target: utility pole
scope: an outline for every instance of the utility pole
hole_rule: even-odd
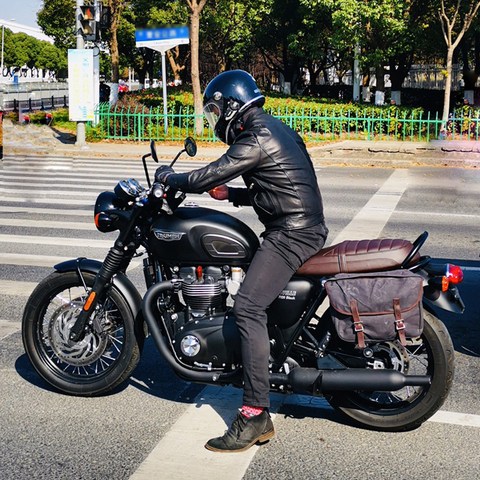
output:
[[[82,32],[82,26],[81,21],[82,15],[81,8],[84,4],[84,0],[76,0],[76,49],[85,49],[85,43],[84,38]],[[77,121],[77,127],[76,146],[82,147],[86,145],[86,127],[85,122],[81,121]]]

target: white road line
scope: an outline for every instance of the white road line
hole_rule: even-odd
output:
[[[8,320],[0,319],[0,340],[14,333],[15,333],[21,329],[21,327],[19,322],[12,322]]]
[[[11,253],[0,253],[0,264],[9,265],[23,266],[42,267],[52,267],[55,265],[65,261],[71,260],[71,257],[67,257],[44,255],[21,254]]]
[[[96,229],[92,216],[92,221],[88,223],[82,222],[69,222],[46,220],[17,219],[7,218],[0,218],[0,226],[5,226],[29,228],[37,228],[60,229],[96,231]]]
[[[58,264],[72,259],[72,257],[51,256],[45,255],[20,254],[12,253],[0,253],[0,264],[21,266],[44,267],[52,267]],[[128,268],[129,273],[143,263],[139,260],[132,260]],[[92,260],[96,260],[102,262],[104,258],[98,259],[88,257]]]
[[[0,278],[0,291],[2,295],[12,295],[25,297],[30,295],[34,288],[36,287],[37,283],[33,282],[2,280]]]
[[[0,181],[0,188],[4,191],[9,191],[2,188],[2,185],[14,187],[17,186],[25,187],[25,188],[17,190],[21,192],[25,190],[26,187],[31,187],[38,188],[39,185],[38,182],[32,183],[24,182]],[[74,180],[72,177],[72,183],[64,183],[60,184],[59,181],[65,179],[54,179],[48,182],[50,188],[71,188],[76,187],[78,182],[74,182]],[[87,189],[98,191],[100,186],[96,185],[82,185],[82,190]],[[108,182],[103,182],[101,183],[105,184]],[[55,193],[53,189],[51,193]]]
[[[0,206],[0,213],[13,213],[17,214],[21,213],[30,214],[62,215],[67,216],[87,216],[93,218],[93,208],[90,210],[56,209],[35,207],[31,207],[17,206],[13,207],[5,206]]]
[[[61,198],[50,198],[46,197],[42,198],[37,198],[34,193],[30,193],[29,196],[25,197],[17,195],[13,196],[0,196],[0,202],[15,203],[43,204],[47,204],[74,205],[78,205],[84,207],[94,206],[95,201],[93,194],[92,199],[86,199],[82,200]]]
[[[90,206],[92,207],[92,212],[87,214],[92,215],[93,210],[94,201],[85,200],[67,199],[61,198],[57,199],[45,197],[46,198],[24,198],[16,196],[17,197],[4,197],[0,196],[0,201],[18,204],[24,203],[35,204],[68,205],[78,205],[86,208]],[[211,208],[218,211],[227,213],[238,212],[244,207],[236,207],[226,202],[223,203],[206,196],[199,198],[189,196],[183,205],[188,204],[188,202],[195,202],[199,207]],[[41,212],[54,215],[60,210],[53,209],[49,212]],[[11,207],[13,212],[16,207]]]
[[[411,216],[416,215],[423,215],[431,217],[434,216],[453,218],[459,217],[462,218],[470,218],[476,220],[480,218],[480,215],[466,214],[449,213],[435,212],[427,212],[413,211],[395,210],[395,214],[407,215]]]
[[[94,199],[96,198],[96,192],[88,192],[70,189],[71,190],[60,190],[56,191],[51,189],[46,190],[34,189],[20,189],[2,188],[1,191],[5,193],[14,194],[28,194],[33,197],[33,196],[37,197],[40,195],[44,195],[48,196],[57,195],[71,196],[80,197],[90,197]],[[74,185],[71,186],[74,187]]]
[[[408,185],[408,169],[396,169],[378,191],[371,198],[362,209],[347,226],[331,243],[333,245],[341,242],[345,240],[358,240],[372,238],[378,238],[387,222],[394,211],[400,199]]]
[[[44,245],[69,246],[95,248],[110,248],[113,244],[113,240],[103,240],[83,239],[77,238],[55,237],[34,236],[20,235],[12,235],[0,234],[0,243],[12,243],[31,244]]]
[[[443,411],[439,411],[429,419],[429,421],[438,423],[451,424],[463,426],[474,427],[480,427],[480,415],[469,414],[465,414],[454,412]]]

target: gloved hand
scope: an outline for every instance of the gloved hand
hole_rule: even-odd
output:
[[[217,200],[227,200],[228,198],[228,189],[227,185],[220,185],[211,190],[208,191],[209,195],[213,198]]]
[[[159,167],[158,167],[155,173],[155,180],[160,183],[165,184],[167,179],[171,174],[175,173],[172,167],[168,166],[161,166]]]

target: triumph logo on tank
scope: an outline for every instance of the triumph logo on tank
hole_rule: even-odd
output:
[[[171,231],[155,230],[154,234],[157,239],[159,240],[171,242],[172,241],[177,241],[181,240],[182,236],[185,235],[185,232],[175,232]]]
[[[283,290],[278,297],[279,299],[286,300],[295,300],[296,298],[297,291],[289,290]]]

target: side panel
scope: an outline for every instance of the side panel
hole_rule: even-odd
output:
[[[287,285],[279,296],[267,310],[269,324],[278,326],[281,329],[286,329],[291,327],[297,322],[309,303],[315,290],[315,286],[313,282],[305,278],[293,278]]]

